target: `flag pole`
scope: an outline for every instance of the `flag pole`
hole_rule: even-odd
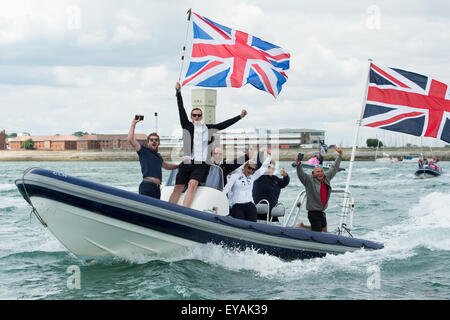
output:
[[[356,151],[356,145],[358,140],[361,124],[365,109],[368,91],[369,82],[370,78],[370,67],[373,59],[368,59],[368,72],[367,74],[365,90],[362,101],[361,112],[359,119],[355,122],[357,123],[355,133],[351,156],[348,171],[345,191],[343,203],[342,213],[338,230],[339,235],[343,235],[345,230],[346,231],[350,232],[352,227],[352,221],[353,217],[351,215],[350,223],[350,227],[347,227],[346,221],[349,207],[348,203],[350,199],[349,194],[350,183],[353,165],[354,160]]]
[[[190,8],[187,12],[187,23],[185,39],[184,45],[183,47],[183,51],[181,59],[181,66],[180,71],[179,78],[178,82],[181,82],[181,77],[183,68],[185,51],[186,51],[187,37],[188,37],[189,25],[191,17],[192,9]]]

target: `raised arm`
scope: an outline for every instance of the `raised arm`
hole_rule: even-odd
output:
[[[300,181],[303,185],[306,185],[308,175],[304,172],[301,162],[298,158],[298,154],[295,159],[297,164],[297,175]]]
[[[271,159],[271,154],[269,153],[266,159],[260,168],[255,172],[253,176],[254,176],[254,180],[256,180],[260,178],[267,170],[272,158]]]
[[[285,188],[290,182],[290,178],[284,169],[282,169],[281,172],[281,174],[283,178],[281,179],[280,180],[280,188]]]
[[[228,175],[231,172],[237,169],[243,165],[243,164],[249,160],[249,158],[248,154],[246,154],[242,156],[235,159],[234,160],[232,163],[225,163],[222,165],[223,173],[224,176]]]
[[[341,148],[337,147],[335,147],[335,149],[338,153],[339,154],[334,163],[330,166],[329,170],[325,173],[325,176],[330,180],[335,176],[339,169],[340,164],[342,160],[343,154],[343,152]]]
[[[181,94],[181,86],[179,82],[177,82],[175,87],[176,91],[177,102],[179,114],[180,123],[182,127],[182,128],[186,128],[190,122],[185,109],[184,107],[183,100]]]
[[[239,174],[237,173],[233,173],[227,181],[227,183],[224,188],[223,191],[226,194],[228,194],[231,190],[233,186],[236,181]]]
[[[247,112],[244,108],[241,113],[240,115],[224,121],[217,124],[208,125],[208,128],[220,130],[226,129],[227,128],[234,124],[243,118],[247,115]]]
[[[139,152],[141,149],[141,145],[135,138],[135,128],[137,123],[141,121],[140,119],[138,120],[136,120],[134,119],[129,130],[128,137],[128,141],[137,152]]]

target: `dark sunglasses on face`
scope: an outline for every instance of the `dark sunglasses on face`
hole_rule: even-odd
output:
[[[251,170],[253,172],[257,169],[254,167],[247,166],[247,169]]]
[[[154,139],[150,138],[149,141],[152,142],[157,142],[160,140],[156,138],[157,139]]]
[[[202,117],[202,114],[191,114],[192,117]]]

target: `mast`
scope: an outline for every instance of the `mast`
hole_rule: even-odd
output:
[[[349,192],[352,169],[355,156],[356,149],[356,145],[358,140],[359,132],[362,120],[364,114],[367,96],[370,77],[370,68],[372,59],[368,59],[369,64],[368,67],[368,71],[366,81],[365,91],[362,99],[361,112],[359,119],[356,122],[356,126],[354,139],[348,172],[346,184],[345,192],[342,209],[342,213],[338,230],[338,235],[343,235],[345,231],[352,231],[347,226],[347,218],[349,210],[349,200],[350,202]],[[352,221],[350,221],[350,226],[352,225]]]

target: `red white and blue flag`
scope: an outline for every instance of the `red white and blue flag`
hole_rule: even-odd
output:
[[[400,132],[416,136],[431,137],[445,141],[450,143],[450,92],[448,85],[427,76],[399,69],[372,64],[370,65],[369,82],[366,103],[362,121],[362,125],[371,127]]]
[[[241,87],[249,83],[258,89],[269,92],[275,97],[280,93],[282,86],[287,81],[287,76],[283,71],[289,69],[290,54],[280,47],[243,32],[223,26],[197,14],[192,11],[193,40],[192,52],[190,62],[183,85],[191,85],[207,87]]]

